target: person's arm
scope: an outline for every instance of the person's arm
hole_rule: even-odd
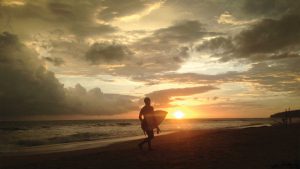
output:
[[[142,123],[143,118],[141,117],[143,116],[142,111],[144,109],[141,109],[139,115],[139,119]]]

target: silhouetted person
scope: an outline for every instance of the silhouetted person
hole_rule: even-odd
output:
[[[145,133],[147,134],[147,138],[145,138],[142,142],[138,144],[139,148],[142,149],[144,144],[147,143],[148,143],[148,150],[152,150],[151,142],[154,137],[154,133],[153,128],[150,127],[147,123],[147,118],[153,118],[154,110],[155,109],[151,106],[151,102],[150,98],[146,97],[144,100],[145,105],[140,111],[139,115],[139,119],[141,122],[141,126],[144,132]],[[160,130],[157,126],[157,133],[161,132],[160,131]]]

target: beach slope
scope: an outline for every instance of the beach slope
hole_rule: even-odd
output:
[[[112,144],[106,147],[86,149],[73,151],[37,155],[3,156],[0,157],[0,168],[3,169],[63,169],[108,169],[112,168],[133,169],[151,169],[155,168],[166,169],[224,169],[268,169],[272,168],[277,169],[289,168],[294,169],[299,168],[300,154],[300,129],[299,125],[295,125],[288,128],[280,127],[265,127],[238,129],[224,129],[184,131],[156,137],[153,142],[154,151],[149,152],[145,150],[141,152],[137,147],[137,143],[141,140],[136,140]]]

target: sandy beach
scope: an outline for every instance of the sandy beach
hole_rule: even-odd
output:
[[[300,125],[295,125],[287,128],[281,126],[273,127],[260,127],[240,129],[221,129],[205,130],[183,131],[155,137],[153,144],[154,151],[146,151],[148,150],[141,151],[137,148],[137,144],[141,139],[118,143],[114,143],[104,147],[75,150],[66,152],[58,152],[42,154],[24,155],[12,155],[8,156],[4,154],[0,158],[0,169],[16,169],[20,168],[25,169],[86,169],[127,168],[125,169],[145,168],[188,169],[210,168],[219,169],[271,169],[269,168],[280,169],[287,168],[295,169],[300,167]]]

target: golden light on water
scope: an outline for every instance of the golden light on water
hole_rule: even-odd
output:
[[[173,115],[176,119],[180,119],[184,118],[185,115],[182,111],[178,110],[174,112],[173,111]]]

